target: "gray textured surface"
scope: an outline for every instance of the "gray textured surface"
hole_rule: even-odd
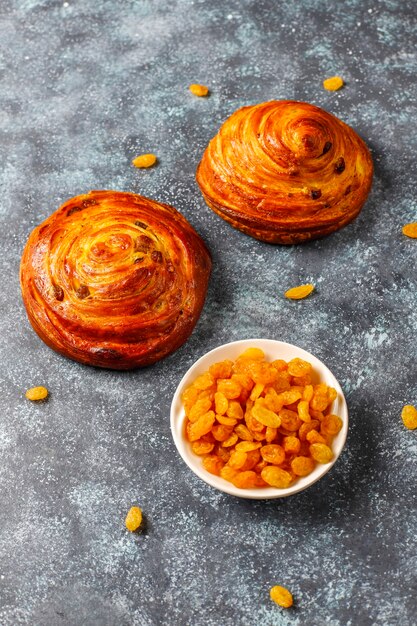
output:
[[[0,0],[0,196],[2,288],[1,292],[0,499],[0,625],[59,625],[276,626],[408,626],[415,623],[417,585],[416,510],[417,434],[403,429],[399,417],[403,403],[417,403],[415,368],[417,354],[416,243],[401,236],[401,224],[417,219],[415,196],[415,2],[401,0],[291,3],[268,0],[218,1],[154,0]],[[191,340],[175,354],[151,368],[131,373],[102,372],[66,360],[45,347],[30,329],[21,304],[18,281],[19,258],[28,233],[65,199],[94,187],[137,191],[178,207],[204,237],[213,253],[214,269],[206,306]],[[215,492],[192,475],[176,453],[169,432],[169,401],[181,376],[198,356],[224,341],[253,336],[276,338],[298,344],[323,359],[344,386],[352,420],[346,450],[331,472],[308,491],[284,501],[244,502]],[[352,125],[371,146],[377,170],[371,197],[356,223],[327,239],[300,247],[270,247],[232,230],[206,207],[194,182],[194,171],[203,149],[220,124],[236,107],[275,98],[303,99],[321,105]],[[129,535],[123,529],[124,512],[137,501],[147,516],[147,534]],[[268,587],[281,582],[293,591],[297,607],[285,613],[269,601]],[[309,280],[317,284],[317,294],[300,304],[282,299],[284,289]],[[52,393],[48,403],[30,405],[22,396],[27,387],[45,383]],[[140,172],[129,165],[133,155],[154,151],[161,162],[153,170]],[[335,95],[322,90],[322,79],[337,72],[345,78],[347,86]],[[190,82],[205,82],[213,92],[209,99],[194,98],[186,89]]]

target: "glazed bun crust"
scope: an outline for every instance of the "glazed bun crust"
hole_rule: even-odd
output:
[[[289,244],[302,242],[328,235],[349,223],[358,215],[369,193],[373,172],[372,160],[368,149],[362,139],[345,123],[318,107],[307,103],[292,101],[272,101],[239,109],[226,120],[215,137],[210,142],[197,169],[197,181],[209,207],[234,227],[256,238],[270,243]]]
[[[123,370],[149,365],[170,354],[185,342],[193,330],[203,307],[211,268],[211,259],[203,241],[181,214],[171,207],[134,194],[114,191],[92,191],[87,194],[71,198],[31,233],[21,260],[20,276],[23,299],[30,322],[43,341],[57,352],[82,363],[95,366]]]

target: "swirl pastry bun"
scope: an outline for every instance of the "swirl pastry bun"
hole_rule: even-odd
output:
[[[358,215],[370,190],[373,172],[371,156],[363,140],[345,123],[318,107],[307,103],[292,101],[272,101],[239,109],[226,120],[215,137],[210,142],[197,169],[197,181],[209,207],[234,227],[256,238],[270,243],[293,244],[328,235],[349,223]]]
[[[31,233],[22,256],[20,274],[23,299],[29,319],[34,329],[47,345],[65,356],[89,365],[115,369],[127,369],[149,365],[168,355],[184,343],[192,332],[203,307],[211,268],[211,259],[203,241],[183,216],[170,206],[133,194],[114,191],[92,191],[87,194],[71,198]]]

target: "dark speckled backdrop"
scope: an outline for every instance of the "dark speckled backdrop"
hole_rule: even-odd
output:
[[[153,626],[414,626],[417,593],[416,502],[417,433],[404,430],[399,413],[405,403],[417,404],[416,371],[417,345],[416,242],[401,235],[401,224],[417,219],[415,162],[416,154],[416,3],[412,0],[361,1],[185,0],[0,0],[0,202],[1,236],[0,553],[0,626],[30,625]],[[29,232],[65,199],[95,187],[139,192],[176,206],[201,233],[213,253],[214,269],[205,309],[191,339],[175,354],[147,370],[121,373],[92,369],[64,359],[44,346],[28,325],[20,298],[18,279],[19,258]],[[294,342],[321,357],[340,380],[347,397],[351,417],[347,448],[332,471],[306,492],[282,501],[257,502],[234,499],[213,490],[193,476],[176,453],[169,430],[169,402],[184,371],[204,352],[226,341],[255,336]],[[297,247],[274,247],[253,240],[227,226],[205,206],[194,180],[195,168],[206,144],[230,112],[243,105],[281,97],[317,103],[353,126],[372,148],[376,170],[371,197],[355,223],[324,240]],[[124,532],[124,513],[136,501],[147,516],[147,532],[139,537]],[[269,601],[269,586],[280,583],[290,587],[297,602],[287,613]],[[309,280],[318,287],[313,298],[293,304],[282,297],[284,289]],[[52,391],[48,403],[32,405],[23,396],[26,387],[43,383]],[[138,171],[129,163],[139,152],[156,152],[160,165],[149,171]],[[347,86],[337,94],[324,91],[321,80],[336,73],[344,77]],[[211,98],[196,99],[186,89],[192,81],[209,85]]]

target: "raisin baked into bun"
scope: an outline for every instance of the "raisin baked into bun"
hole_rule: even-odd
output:
[[[193,330],[203,307],[211,268],[211,259],[203,241],[183,216],[170,206],[133,194],[114,191],[93,191],[70,199],[31,233],[22,256],[20,275],[23,298],[30,322],[43,341],[59,353],[86,364],[115,369],[127,369],[149,365],[168,355],[184,343]]]
[[[358,215],[370,190],[373,171],[371,156],[365,144],[355,131],[337,118],[318,107],[307,103],[292,101],[272,101],[239,109],[226,120],[215,137],[210,142],[197,169],[197,180],[208,206],[234,227],[256,238],[270,243],[293,244],[328,235],[349,223]]]

